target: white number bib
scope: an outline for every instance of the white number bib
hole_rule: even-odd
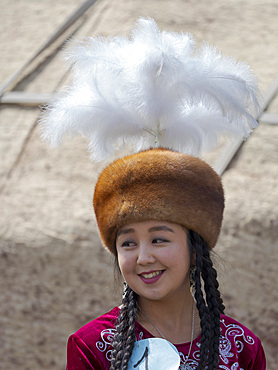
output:
[[[128,366],[128,370],[169,370],[178,370],[180,363],[180,357],[178,352],[175,346],[167,340],[159,338],[149,338],[151,339],[146,339],[135,342],[134,348]]]

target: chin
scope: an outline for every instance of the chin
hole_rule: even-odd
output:
[[[162,301],[166,299],[167,299],[168,294],[167,294],[164,292],[154,292],[156,291],[144,292],[141,291],[137,293],[139,297],[141,297],[143,299],[153,301]]]

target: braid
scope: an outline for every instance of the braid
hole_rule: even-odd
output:
[[[137,309],[137,296],[131,288],[127,286],[122,302],[122,307],[119,314],[116,327],[116,331],[112,345],[113,349],[112,354],[111,366],[110,369],[115,370],[119,369],[122,370],[126,370],[128,366],[128,362],[132,354],[132,352],[136,338],[135,329],[135,321]]]
[[[219,284],[217,278],[217,272],[212,266],[211,271],[212,279],[214,280],[214,284],[216,295],[216,297],[218,304],[219,309],[221,314],[224,314],[225,308],[225,304],[224,306],[223,300],[220,294],[219,288]]]
[[[220,311],[218,303],[214,280],[215,276],[216,275],[212,272],[216,270],[212,266],[212,262],[209,255],[209,252],[206,248],[204,251],[204,267],[203,272],[204,286],[206,294],[206,298],[209,309],[211,321],[211,339],[209,353],[208,369],[211,370],[217,369],[218,365],[219,353],[219,347],[220,325]]]
[[[199,364],[197,369],[204,369],[207,362],[208,366],[208,370],[218,370],[219,352],[220,322],[220,314],[224,312],[225,307],[218,288],[219,284],[217,280],[217,273],[213,266],[210,256],[210,250],[207,244],[200,235],[192,231],[189,231],[189,243],[196,254],[196,270],[195,275],[196,291],[195,296],[200,317],[201,323],[201,343]],[[203,297],[201,282],[201,276],[204,282],[204,288],[206,295],[206,304]]]
[[[197,308],[199,312],[201,328],[201,337],[200,358],[199,363],[197,369],[201,370],[205,369],[206,364],[208,355],[210,339],[211,335],[210,323],[210,319],[208,311],[204,298],[202,289],[201,276],[203,261],[202,254],[202,250],[197,243],[195,246],[193,246],[196,251],[196,260],[195,283],[196,289],[195,296]]]

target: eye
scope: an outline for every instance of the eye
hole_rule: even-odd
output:
[[[158,238],[154,238],[152,241],[153,244],[164,244],[168,242],[168,240],[166,239]]]
[[[132,247],[136,246],[136,243],[133,241],[125,241],[120,245],[123,247]]]

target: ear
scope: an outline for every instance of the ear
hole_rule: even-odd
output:
[[[191,261],[191,267],[195,267],[196,263],[196,251],[194,250],[192,250]]]
[[[192,245],[190,235],[190,231],[183,225],[181,225],[184,230],[186,235],[188,248],[190,253],[190,268],[191,268],[195,267],[196,261],[196,252]]]

